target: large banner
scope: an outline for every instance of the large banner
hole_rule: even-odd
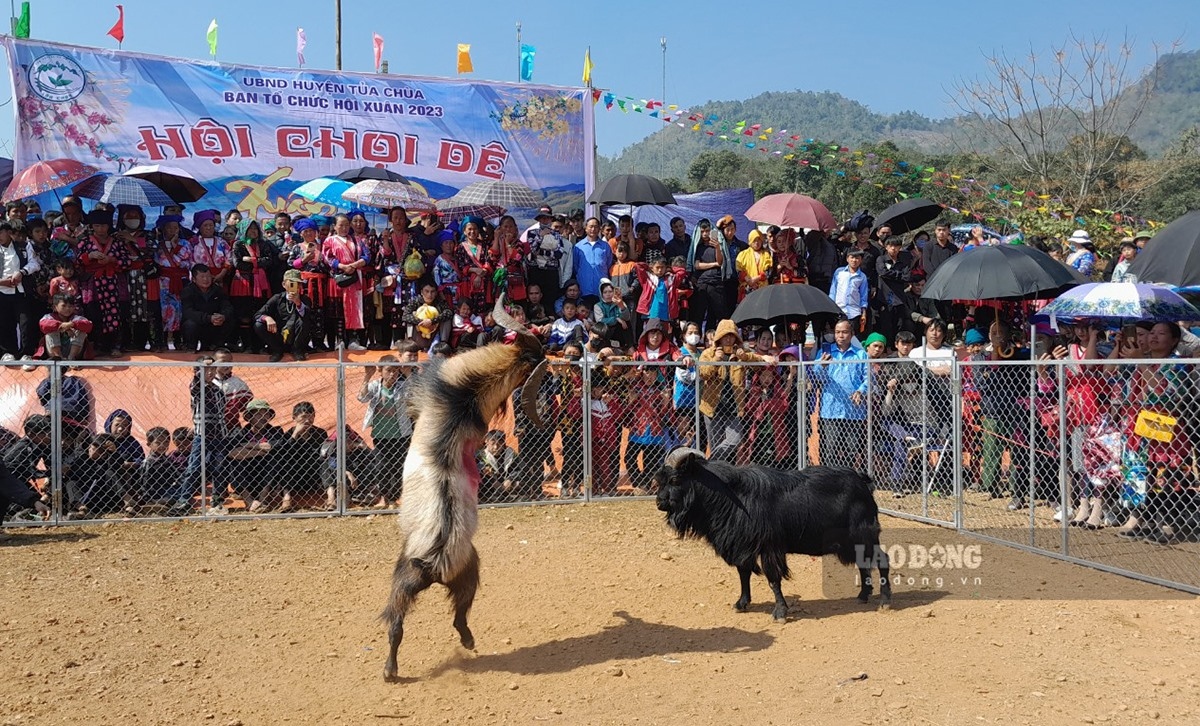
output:
[[[8,38],[4,40],[12,76],[17,122],[15,165],[18,170],[35,161],[70,157],[116,174],[143,163],[179,167],[203,183],[210,193],[188,208],[237,208],[261,218],[279,211],[321,213],[332,209],[291,196],[290,191],[305,181],[362,166],[382,166],[406,176],[438,201],[473,182],[490,179],[517,182],[545,195],[549,204],[579,206],[591,185],[593,137],[592,100],[587,89],[389,75],[341,73],[230,65]]]

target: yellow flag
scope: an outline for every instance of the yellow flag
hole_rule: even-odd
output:
[[[470,54],[470,44],[457,44],[457,73],[461,74],[473,72],[473,66]]]
[[[590,86],[591,84],[592,71],[594,66],[590,57],[590,46],[585,52],[582,80],[585,86]]]

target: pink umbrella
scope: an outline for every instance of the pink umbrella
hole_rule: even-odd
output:
[[[836,222],[833,216],[822,203],[810,197],[794,193],[781,193],[766,196],[756,202],[745,214],[748,219],[763,224],[773,224],[778,226],[826,230],[836,228]]]
[[[97,174],[99,169],[71,159],[56,159],[47,161],[38,161],[14,175],[12,181],[4,191],[0,199],[4,202],[36,196],[45,192],[68,186]]]

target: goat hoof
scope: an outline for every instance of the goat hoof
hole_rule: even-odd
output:
[[[783,623],[787,621],[787,610],[785,609],[781,610],[777,609],[773,612],[773,620],[778,623]]]
[[[870,598],[871,592],[870,590],[862,590],[858,595],[858,601],[863,604],[867,604]]]
[[[468,633],[460,636],[460,642],[463,647],[468,650],[475,650],[475,641],[472,635]]]
[[[740,612],[745,612],[748,607],[749,601],[745,600],[737,600],[733,605],[734,610]]]
[[[390,683],[395,683],[399,681],[399,678],[397,676],[396,668],[392,667],[385,667],[384,672],[384,678],[385,682]]]

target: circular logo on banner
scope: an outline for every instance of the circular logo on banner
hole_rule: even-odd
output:
[[[72,100],[82,93],[86,84],[85,72],[78,62],[68,56],[57,53],[49,53],[38,58],[29,66],[28,79],[31,88],[36,95],[50,102],[60,103]]]

